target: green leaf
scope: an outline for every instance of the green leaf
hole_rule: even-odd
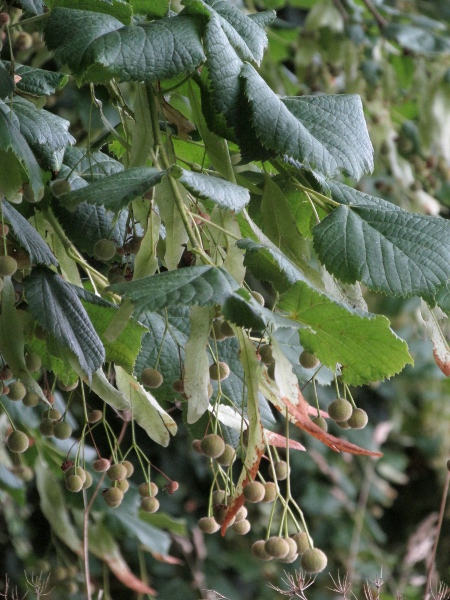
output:
[[[360,97],[355,95],[325,95],[296,98],[280,98],[273,92],[250,64],[246,63],[241,70],[245,93],[251,108],[251,124],[261,144],[267,149],[280,156],[287,155],[301,162],[305,167],[319,171],[325,175],[332,176],[343,169],[350,176],[358,179],[366,172],[370,172],[373,168],[372,148],[366,127]]]
[[[57,7],[61,7],[86,11],[90,11],[98,13],[107,14],[116,18],[126,25],[130,25],[132,21],[133,8],[123,0],[47,0],[47,4],[49,8],[54,9]]]
[[[27,13],[34,15],[40,15],[44,13],[44,2],[41,0],[20,0],[20,4],[23,10]]]
[[[83,149],[75,147],[67,147],[64,159],[64,163],[71,171],[76,172],[78,176],[83,178],[87,181],[91,183],[95,181],[100,180],[115,173],[118,173],[124,170],[124,166],[118,161],[103,152],[87,152]]]
[[[208,339],[213,316],[213,310],[209,307],[192,306],[190,310],[190,335],[185,347],[184,376],[184,386],[185,392],[188,397],[188,408],[187,421],[189,424],[194,423],[207,411],[209,403],[208,386],[210,382],[209,369],[209,362],[206,350],[208,343]]]
[[[401,47],[420,54],[431,56],[442,55],[446,55],[450,54],[450,41],[448,37],[423,28],[408,24],[394,23],[390,23],[383,31],[384,35],[390,39],[394,39],[399,43]]]
[[[274,247],[265,246],[247,238],[237,241],[238,248],[242,248],[246,251],[244,263],[253,275],[262,281],[268,281],[272,283],[277,291],[281,293],[287,290],[297,281],[302,280],[306,280],[300,270],[279,250]]]
[[[383,316],[376,316],[353,309],[333,300],[325,294],[311,289],[303,282],[296,282],[291,289],[283,294],[278,305],[280,309],[286,311],[291,319],[303,325],[305,329],[300,329],[300,341],[307,350],[316,354],[323,364],[334,370],[337,364],[342,365],[342,379],[350,384],[360,385],[392,376],[402,370],[405,365],[413,362],[409,354],[407,344],[390,329],[388,319]]]
[[[141,316],[140,321],[147,327],[148,332],[143,335],[141,350],[136,360],[135,371],[139,376],[145,368],[150,367],[158,368],[164,379],[162,385],[158,388],[153,390],[153,395],[162,400],[174,400],[180,396],[172,389],[172,383],[180,378],[180,360],[184,361],[184,349],[189,333],[189,308],[182,306],[176,308],[170,307],[164,311],[164,317],[157,313],[148,312]]]
[[[0,100],[0,143],[3,150],[11,150],[22,164],[29,179],[30,185],[36,199],[41,198],[43,193],[43,185],[39,166],[29,146],[20,131],[20,126],[17,117],[12,113],[7,105]]]
[[[177,178],[192,195],[203,200],[209,200],[215,203],[222,208],[232,210],[237,213],[241,211],[250,201],[250,195],[247,189],[223,179],[189,171],[177,166],[171,167],[171,174]]]
[[[68,130],[70,123],[66,120],[43,109],[39,109],[31,102],[22,98],[14,98],[12,108],[18,118],[20,131],[26,140],[36,156],[41,162],[44,169],[55,171],[60,171],[65,150],[68,145],[75,143],[75,138],[69,134]]]
[[[161,17],[165,16],[169,8],[170,0],[129,0],[132,7],[134,14],[146,14],[155,17]]]
[[[268,238],[285,254],[290,261],[301,266],[305,265],[305,258],[307,254],[306,242],[302,237],[296,226],[288,201],[278,186],[270,176],[266,176],[263,195],[260,210],[263,223],[263,229]]]
[[[51,265],[58,266],[58,263],[50,249],[41,237],[27,220],[12,206],[8,202],[4,200],[2,204],[3,215],[6,222],[10,224],[12,232],[14,236],[22,247],[28,252],[31,264]]]
[[[166,513],[159,512],[152,514],[146,512],[141,509],[139,512],[139,519],[152,528],[160,534],[162,533],[159,529],[164,529],[171,533],[177,534],[183,536],[187,536],[188,532],[185,520],[183,519],[175,518]],[[125,524],[128,526],[128,519]],[[168,551],[169,547],[167,547],[166,554]],[[142,526],[141,522],[138,526]],[[151,549],[155,551],[152,547],[150,546]]]
[[[23,93],[35,96],[48,96],[63,88],[69,80],[68,75],[61,73],[36,68],[15,63],[14,73],[22,78],[16,84],[17,90]],[[5,68],[10,69],[10,61],[1,61]]]
[[[135,314],[138,318],[143,312],[160,310],[167,306],[193,305],[210,306],[217,304],[222,304],[231,293],[239,287],[236,283],[223,269],[209,266],[196,266],[165,272],[126,283],[112,285],[111,290],[132,301],[135,307]]]
[[[334,199],[344,203],[314,228],[314,246],[320,260],[333,275],[346,282],[360,281],[372,289],[389,294],[407,297],[418,295],[433,304],[436,291],[450,279],[450,223],[445,219],[410,213],[390,203],[355,190],[344,185],[334,183],[330,185]]]
[[[6,69],[4,63],[0,61],[0,98],[3,99],[6,97],[10,96],[14,89],[14,81],[10,74],[9,70]]]
[[[88,315],[90,320],[105,348],[105,362],[112,362],[122,367],[131,374],[138,354],[140,350],[141,341],[145,328],[137,322],[133,320],[128,320],[126,327],[113,342],[108,342],[104,334],[113,319],[117,313],[117,308],[112,306],[110,307],[85,302],[83,305]]]
[[[102,369],[98,369],[92,376],[90,382],[83,372],[75,358],[72,358],[71,363],[73,370],[87,383],[94,393],[102,399],[108,405],[117,410],[125,410],[129,411],[131,407],[129,402],[122,393],[113,386],[111,384],[106,377]]]
[[[51,526],[53,533],[69,548],[74,552],[80,554],[82,553],[82,543],[70,519],[59,482],[55,480],[47,464],[43,460],[38,459],[35,465],[36,483],[40,499],[40,509]]]
[[[90,376],[102,365],[105,359],[105,351],[100,339],[92,325],[84,308],[70,284],[67,283],[57,274],[47,269],[36,267],[24,281],[24,287],[30,311],[38,323],[62,346],[71,350],[77,358],[83,371]]]
[[[193,72],[205,59],[199,33],[199,21],[184,15],[159,20],[143,25],[124,27],[120,21],[111,16],[92,12],[59,8],[55,8],[48,19],[45,31],[45,38],[49,49],[55,51],[56,58],[70,67],[82,81],[108,82],[112,77],[122,81],[155,81]],[[132,61],[128,60],[130,56],[134,57]]]
[[[188,240],[188,235],[180,214],[177,204],[176,197],[176,192],[180,195],[184,203],[187,204],[187,191],[173,178],[167,176],[162,179],[161,183],[155,191],[155,200],[158,207],[160,216],[164,224],[166,234],[165,241],[164,264],[168,270],[172,270],[176,269],[183,253],[185,245]]]
[[[22,200],[22,182],[23,170],[18,158],[13,152],[0,149],[0,163],[2,167],[0,170],[0,196],[2,196],[8,201],[17,202]]]
[[[146,432],[152,440],[164,447],[168,446],[170,439],[170,434],[175,435],[177,431],[177,426],[174,420],[159,405],[154,397],[139,384],[135,378],[119,366],[115,366],[116,382],[118,388],[130,403],[132,411],[133,417],[136,421]]]
[[[101,205],[114,212],[118,212],[126,206],[130,201],[139,196],[141,196],[160,181],[165,172],[151,167],[135,167],[111,175],[80,189],[72,191],[61,196],[60,200],[62,205],[69,210],[73,211],[83,202],[96,205]]]

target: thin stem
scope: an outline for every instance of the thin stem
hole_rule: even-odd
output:
[[[450,471],[448,468],[442,496],[436,535],[428,568],[427,572],[427,576],[424,595],[424,600],[429,600],[431,593],[431,581],[433,569],[434,564],[439,540],[443,522],[445,512],[445,508],[450,484]]]
[[[82,555],[84,570],[85,583],[87,600],[91,600],[92,596],[92,591],[90,579],[89,559],[88,542],[89,538],[88,533],[89,516],[89,512],[87,509],[87,494],[85,489],[83,489],[83,500],[85,508],[83,518],[83,555]]]
[[[341,1],[342,0],[333,0],[334,5],[341,15],[346,24],[349,20],[349,15]]]
[[[375,19],[380,29],[384,28],[388,25],[388,21],[381,15],[374,5],[371,0],[362,0],[366,7]]]

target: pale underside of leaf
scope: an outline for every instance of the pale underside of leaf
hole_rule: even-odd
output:
[[[441,328],[435,310],[432,309],[421,299],[421,314],[426,326],[427,332],[433,345],[433,355],[436,363],[439,368],[447,377],[450,376],[450,348],[444,333]]]
[[[188,404],[187,423],[194,423],[207,411],[209,403],[208,386],[210,382],[209,369],[209,362],[206,350],[213,316],[213,310],[209,307],[193,306],[190,310],[190,322],[191,328],[189,337],[185,347],[184,376],[184,386],[185,392],[188,397]]]
[[[127,399],[131,406],[133,417],[136,421],[146,432],[152,440],[164,447],[168,446],[170,439],[170,434],[175,436],[177,429],[176,423],[158,403],[155,398],[138,383],[134,376],[129,374],[121,367],[115,366],[116,379],[116,383],[119,390]]]

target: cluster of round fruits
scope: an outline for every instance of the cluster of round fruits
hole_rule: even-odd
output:
[[[301,568],[308,573],[318,573],[324,570],[327,564],[327,558],[324,552],[317,548],[312,547],[307,533],[303,531],[295,534],[290,537],[272,536],[265,540],[264,539],[256,541],[252,546],[252,553],[256,558],[266,561],[276,559],[286,563],[292,563],[300,557]]]
[[[328,413],[331,419],[335,421],[340,428],[344,429],[362,429],[368,424],[368,415],[363,409],[354,407],[349,401],[343,398],[338,398],[328,406]]]
[[[39,430],[42,435],[46,437],[50,437],[54,436],[58,439],[63,440],[68,439],[72,433],[72,428],[67,422],[63,420],[60,411],[54,408],[49,408],[43,412],[41,421],[39,425]]]
[[[100,457],[93,462],[93,471],[100,473],[105,473],[111,483],[110,487],[104,489],[102,493],[105,502],[109,507],[114,508],[118,507],[121,503],[125,494],[129,488],[129,483],[127,480],[134,473],[134,465],[129,461],[125,460],[111,464],[110,460],[105,458]]]
[[[192,446],[195,451],[209,458],[215,459],[217,463],[224,467],[228,467],[233,463],[236,458],[236,450],[230,445],[225,443],[223,439],[217,434],[208,434],[201,440],[194,440]]]

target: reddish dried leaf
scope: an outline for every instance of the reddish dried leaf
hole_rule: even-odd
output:
[[[268,443],[273,446],[281,448],[286,448],[287,442],[286,437],[268,430],[265,430],[265,435]],[[289,448],[304,451],[307,449],[303,445],[296,441],[289,438]]]
[[[441,348],[433,344],[433,353],[434,359],[436,363],[439,368],[447,377],[450,376],[450,356],[448,353],[444,355],[442,353]]]
[[[147,594],[152,596],[156,596],[158,592],[146,584],[132,573],[123,559],[119,556],[105,556],[103,559],[119,581],[120,581],[128,588],[140,594]]]

